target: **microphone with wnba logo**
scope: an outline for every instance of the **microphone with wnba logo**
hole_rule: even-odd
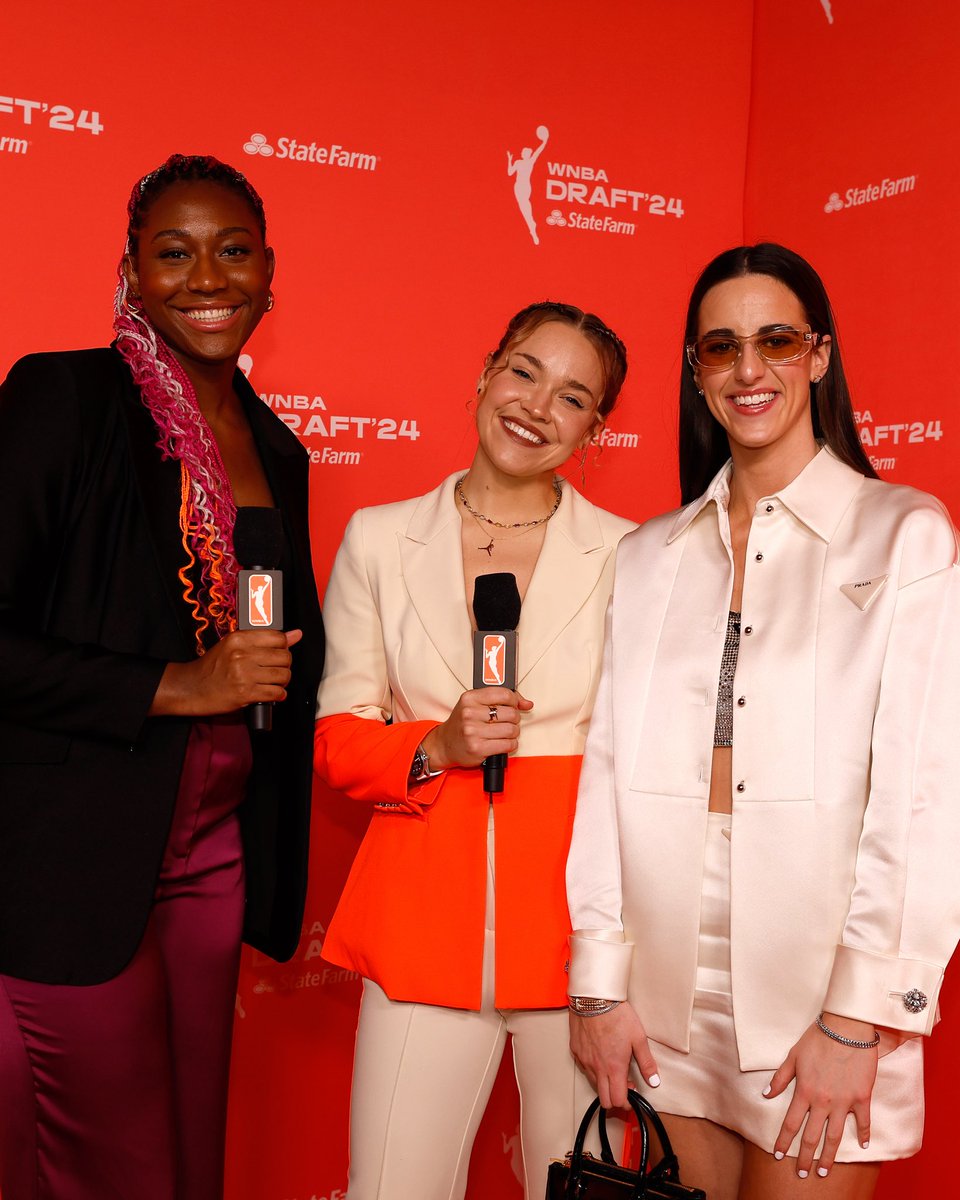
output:
[[[517,681],[517,626],[520,618],[521,602],[515,575],[511,573],[491,573],[476,577],[473,604],[473,610],[477,628],[473,635],[474,655],[473,688],[504,687],[515,690]],[[491,755],[483,761],[484,789],[488,794],[501,793],[503,789],[507,754]]]
[[[235,557],[242,568],[239,573],[237,594],[238,628],[242,630],[283,630],[283,587],[282,572],[277,569],[283,546],[282,520],[279,509],[268,507],[242,506],[237,509],[233,537]],[[249,706],[250,729],[254,731],[271,731],[273,703],[259,702]]]

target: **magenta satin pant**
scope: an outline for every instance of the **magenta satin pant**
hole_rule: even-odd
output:
[[[195,723],[189,741],[172,826],[156,888],[155,902],[142,942],[128,966],[112,981],[89,987],[44,985],[0,975],[0,1191],[3,1200],[218,1200],[222,1195],[228,1069],[243,911],[243,862],[236,810],[250,766],[249,736],[242,722],[219,720]]]

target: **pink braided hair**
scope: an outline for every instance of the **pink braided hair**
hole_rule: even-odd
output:
[[[236,580],[238,565],[234,555],[232,539],[236,510],[230,483],[210,427],[200,411],[193,386],[177,360],[157,333],[129,289],[121,264],[114,305],[114,324],[118,351],[127,363],[160,435],[157,444],[164,459],[178,460],[181,471],[180,527],[187,560],[178,574],[184,586],[184,597],[192,609],[196,624],[196,643],[198,655],[204,652],[203,634],[212,623],[220,638],[236,627]],[[188,571],[200,559],[200,587],[197,595]]]

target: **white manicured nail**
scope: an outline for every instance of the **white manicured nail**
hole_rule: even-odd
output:
[[[763,1090],[762,1094],[765,1098],[771,1094],[772,1086],[768,1084]]]
[[[659,1074],[652,1074],[648,1080],[648,1084],[653,1087],[657,1087],[660,1086],[661,1080]]]
[[[784,1152],[778,1150],[774,1152],[774,1158],[779,1161],[784,1158]]]
[[[798,1170],[798,1176],[803,1179],[807,1178],[808,1174],[807,1170]]]
[[[818,1167],[817,1172],[818,1176],[822,1177],[826,1177],[829,1173],[827,1168],[822,1167]]]

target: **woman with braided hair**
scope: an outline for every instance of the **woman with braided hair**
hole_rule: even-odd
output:
[[[115,341],[110,348],[31,355],[16,363],[0,391],[0,645],[6,679],[0,712],[0,1184],[4,1200],[91,1200],[136,1195],[139,1200],[212,1200],[221,1195],[229,1046],[241,937],[276,958],[288,958],[297,945],[305,885],[313,700],[322,663],[323,631],[309,558],[306,455],[294,436],[268,411],[236,368],[245,342],[272,304],[273,251],[266,246],[262,201],[242,175],[214,158],[173,156],[134,187],[115,306]],[[282,519],[287,631],[237,631],[237,571],[232,530],[239,506],[277,507]],[[257,701],[277,704],[271,733],[249,734],[243,710]]]

